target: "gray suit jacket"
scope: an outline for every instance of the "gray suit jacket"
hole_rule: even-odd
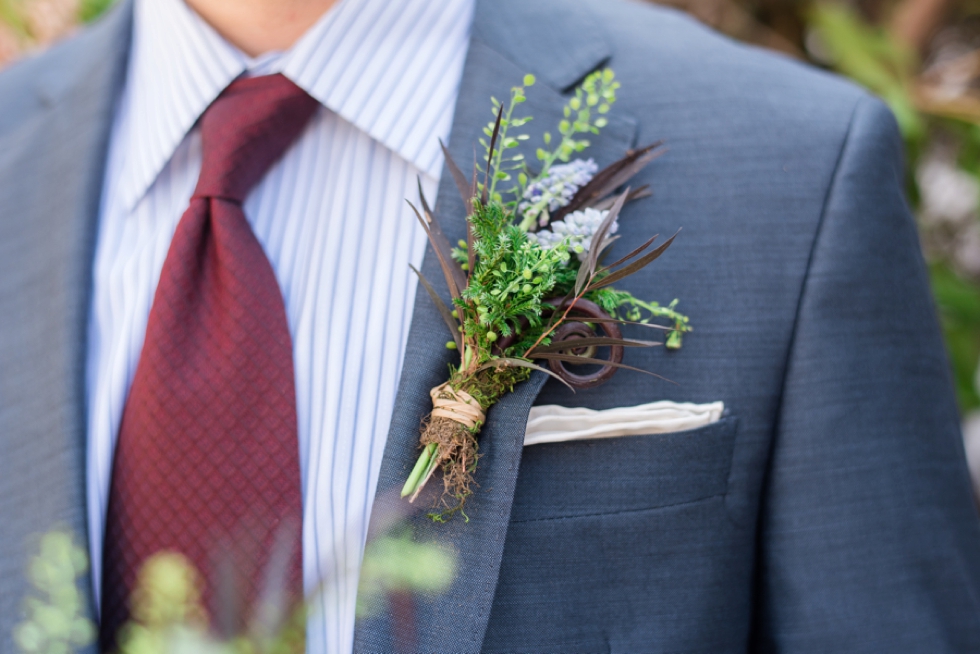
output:
[[[676,13],[622,0],[480,0],[455,116],[450,148],[459,162],[469,161],[492,94],[500,97],[528,71],[541,79],[527,102],[538,132],[555,123],[563,92],[604,62],[613,66],[623,84],[614,119],[591,150],[603,165],[632,145],[664,138],[671,151],[642,173],[655,197],[629,206],[621,220],[623,243],[684,228],[668,254],[624,285],[642,298],[680,299],[695,328],[682,350],[630,352],[630,362],[674,380],[674,385],[624,371],[603,387],[575,394],[535,376],[491,410],[482,436],[479,490],[469,508],[470,519],[436,527],[417,518],[419,538],[434,537],[463,555],[459,573],[447,594],[413,602],[414,629],[399,629],[386,610],[357,624],[356,649],[365,652],[980,652],[980,522],[972,504],[950,381],[913,221],[903,200],[900,143],[893,118],[881,103],[834,77],[723,39]],[[104,21],[69,42],[0,74],[0,651],[9,653],[26,586],[24,564],[37,534],[59,525],[85,536],[85,408],[84,366],[93,243],[110,123],[126,63],[132,10],[125,2]],[[730,413],[716,425],[685,433],[521,448],[527,412],[534,402],[607,408],[656,400],[724,401]],[[426,293],[419,293],[395,412],[382,467],[379,498],[402,482],[414,458],[419,420],[430,408],[427,390],[442,380],[449,357],[444,329]],[[452,241],[463,234],[462,206],[449,175],[443,175],[436,211]],[[438,280],[438,266],[430,252],[424,272]]]

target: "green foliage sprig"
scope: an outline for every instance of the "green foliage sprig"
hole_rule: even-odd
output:
[[[589,139],[576,138],[582,134],[598,134],[600,130],[608,124],[607,114],[616,100],[616,92],[620,87],[613,71],[608,68],[588,75],[563,108],[564,119],[559,122],[557,130],[561,138],[556,146],[550,151],[546,148],[537,148],[536,155],[542,166],[541,175],[546,175],[552,165],[557,161],[568,162],[573,154],[584,151],[591,143]],[[545,146],[551,145],[552,137],[550,131],[543,134]]]
[[[456,303],[457,311],[463,311],[462,331],[474,336],[476,351],[481,352],[475,361],[480,365],[490,359],[493,346],[500,336],[508,337],[520,329],[529,334],[542,325],[543,302],[550,296],[558,281],[558,272],[569,260],[567,248],[560,246],[549,250],[545,250],[528,241],[524,232],[510,222],[510,217],[498,203],[484,204],[477,202],[471,218],[475,238],[474,243],[477,264],[470,277],[469,283]],[[530,346],[523,339],[511,345],[507,352]]]
[[[588,297],[595,302],[612,316],[619,316],[628,321],[646,324],[657,318],[665,319],[671,322],[673,328],[667,335],[665,346],[669,349],[677,349],[681,347],[683,333],[690,331],[689,322],[689,317],[677,311],[678,300],[675,299],[665,306],[653,301],[649,302],[638,299],[629,292],[606,287],[597,290]]]
[[[503,110],[500,100],[491,97],[493,116],[501,115],[499,120],[490,121],[483,129],[484,136],[479,140],[485,151],[484,159],[488,161],[490,168],[488,195],[493,202],[503,203],[503,196],[497,190],[498,183],[512,181],[512,174],[524,168],[524,154],[518,153],[507,157],[508,151],[518,147],[521,141],[529,140],[529,134],[519,134],[513,137],[508,135],[511,128],[519,128],[532,120],[530,116],[520,117],[514,116],[515,108],[526,101],[526,88],[532,87],[536,81],[533,75],[529,74],[524,77],[522,86],[516,86],[512,88],[509,102]],[[492,152],[490,140],[493,136],[496,129],[498,133],[498,143]],[[518,188],[514,187],[505,192],[512,195]]]

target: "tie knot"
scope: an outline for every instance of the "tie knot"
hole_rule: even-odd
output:
[[[222,197],[242,203],[252,189],[302,132],[318,106],[317,101],[281,74],[239,79],[229,85],[204,113],[201,119],[203,162],[194,197]]]

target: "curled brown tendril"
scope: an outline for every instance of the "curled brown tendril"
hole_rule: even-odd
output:
[[[551,337],[551,345],[568,342],[569,348],[557,351],[564,354],[594,359],[598,357],[599,346],[574,347],[574,341],[585,338],[594,338],[598,336],[595,327],[601,325],[603,336],[615,339],[622,339],[621,331],[616,323],[610,321],[612,317],[593,302],[579,298],[569,312],[568,318],[576,318],[580,320],[568,320],[555,329]],[[616,367],[607,365],[587,374],[578,374],[567,368],[577,364],[549,358],[548,363],[551,370],[572,387],[584,389],[598,386],[609,380],[616,372]],[[561,314],[573,303],[573,298],[554,298],[545,302],[553,307],[553,312]],[[495,344],[494,353],[500,355],[517,340],[517,335],[513,334],[500,340]],[[609,355],[605,360],[615,363],[622,362],[624,350],[623,345],[611,345],[609,349]],[[602,323],[590,323],[589,318],[600,319]]]
[[[581,318],[584,320],[563,322],[552,335],[552,344],[568,343],[570,347],[561,352],[589,358],[597,358],[597,346],[574,348],[574,341],[598,336],[594,328],[599,325],[607,338],[621,339],[622,335],[618,325],[612,322],[607,322],[611,317],[593,302],[585,299],[578,299],[568,314],[569,317]],[[596,387],[608,381],[616,372],[616,367],[607,365],[587,374],[579,374],[571,371],[567,366],[575,364],[555,359],[549,359],[549,366],[552,371],[572,386],[583,389]],[[623,358],[624,349],[622,345],[611,345],[609,349],[608,361],[619,364]],[[564,312],[573,301],[571,298],[548,301],[558,311]],[[602,323],[588,323],[589,318],[602,319]]]

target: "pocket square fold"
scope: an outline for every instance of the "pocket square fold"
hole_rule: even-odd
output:
[[[531,408],[525,435],[524,446],[578,440],[668,433],[689,430],[708,425],[719,420],[724,412],[724,403],[720,401],[706,404],[682,403],[659,401],[640,405],[600,410],[585,408],[569,408],[556,405],[535,406]]]

